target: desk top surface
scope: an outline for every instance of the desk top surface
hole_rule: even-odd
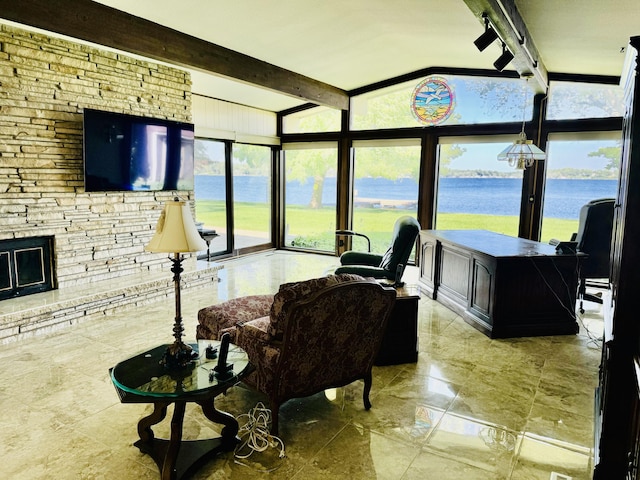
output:
[[[495,257],[545,256],[568,256],[566,255],[557,253],[554,246],[544,243],[506,235],[486,230],[423,230],[422,233],[432,236],[443,242],[453,243],[459,246]],[[575,257],[576,253],[569,256]],[[580,256],[584,254],[577,254]]]

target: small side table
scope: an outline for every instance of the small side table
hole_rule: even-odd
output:
[[[420,298],[418,286],[412,285],[406,285],[395,289],[397,293],[396,301],[391,313],[379,352],[374,362],[375,366],[382,366],[416,362],[418,358],[418,335],[417,331],[418,319],[418,303]]]
[[[237,435],[239,427],[237,420],[230,414],[217,410],[214,405],[215,397],[225,392],[253,370],[244,351],[235,345],[230,345],[227,362],[233,364],[233,371],[224,378],[210,376],[210,371],[217,365],[217,360],[207,360],[203,355],[190,366],[179,369],[167,369],[159,363],[168,345],[162,345],[116,364],[110,371],[110,376],[122,403],[154,403],[153,413],[138,422],[138,434],[140,438],[134,444],[142,452],[152,457],[160,470],[160,479],[165,480],[177,480],[191,475],[210,458],[221,452],[233,450],[239,441]],[[224,425],[220,437],[206,440],[182,441],[182,430],[185,408],[188,402],[199,404],[205,416],[213,422]],[[175,403],[171,426],[170,440],[155,438],[151,427],[162,421],[166,416],[168,406]],[[206,345],[220,348],[218,341],[207,341]],[[198,345],[192,345],[196,351]]]
[[[218,236],[220,235],[218,234],[217,234],[216,230],[211,229],[207,229],[201,228],[203,229],[198,229],[198,232],[202,239],[206,242],[207,246],[207,261],[210,261],[210,242]]]

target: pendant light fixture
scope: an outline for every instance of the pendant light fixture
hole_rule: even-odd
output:
[[[523,105],[523,115],[522,128],[518,138],[514,143],[503,150],[497,157],[499,161],[507,161],[510,166],[523,170],[532,166],[536,160],[544,160],[546,156],[545,152],[533,144],[532,140],[528,140],[525,131],[525,124],[526,108],[528,88],[525,83]],[[528,83],[528,76],[526,80]]]

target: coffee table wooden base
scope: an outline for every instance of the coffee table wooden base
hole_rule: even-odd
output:
[[[154,403],[154,411],[148,416],[141,419],[138,424],[139,439],[134,444],[139,450],[152,458],[160,470],[161,480],[177,480],[186,478],[192,474],[208,460],[218,454],[233,450],[240,440],[237,436],[238,428],[238,423],[233,416],[215,409],[213,399],[201,402],[197,402],[202,408],[204,415],[211,421],[224,425],[221,436],[217,438],[202,440],[182,441],[182,431],[186,402],[182,401],[175,402],[174,412],[171,423],[171,436],[169,440],[155,438],[151,427],[160,422],[166,417],[167,406],[171,403],[163,402]]]
[[[234,367],[226,376],[215,375],[214,368],[218,362],[200,356],[197,361],[182,368],[169,368],[162,362],[168,345],[157,346],[121,362],[110,370],[110,376],[122,403],[150,403],[154,405],[152,413],[140,419],[137,426],[139,438],[134,444],[139,450],[153,458],[159,469],[161,480],[174,480],[185,479],[216,454],[233,450],[240,440],[237,436],[239,428],[237,420],[230,414],[217,410],[214,403],[216,397],[225,393],[253,370],[245,351],[236,345],[229,346],[227,362]],[[182,441],[184,415],[187,403],[194,403],[200,406],[206,419],[223,426],[220,437],[204,440]],[[174,405],[169,439],[156,439],[152,427],[165,419],[170,404]],[[208,339],[205,344],[220,348],[220,342]],[[195,352],[200,350],[197,345],[191,345]]]

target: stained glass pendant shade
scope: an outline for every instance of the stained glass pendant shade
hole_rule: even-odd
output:
[[[499,161],[507,161],[509,165],[518,169],[524,169],[533,166],[535,160],[544,160],[546,156],[545,152],[536,146],[532,141],[527,139],[525,132],[522,130],[517,140],[502,151],[497,157]]]
[[[499,153],[497,159],[500,161],[507,161],[510,166],[523,170],[532,166],[536,160],[544,160],[546,156],[545,152],[540,149],[530,140],[528,140],[525,131],[525,117],[526,111],[527,89],[525,85],[524,92],[522,129],[517,140]],[[528,78],[525,79],[528,83]]]

